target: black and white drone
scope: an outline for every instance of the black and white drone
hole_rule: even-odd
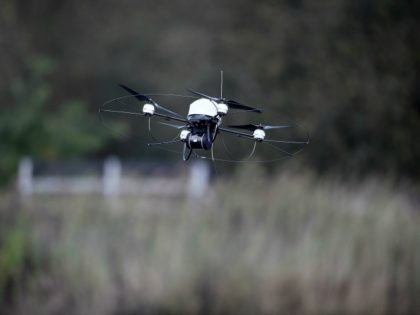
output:
[[[124,85],[120,85],[129,95],[110,100],[102,105],[99,110],[101,119],[105,126],[120,136],[137,138],[139,142],[150,147],[158,147],[164,150],[180,154],[185,162],[191,157],[216,161],[234,162],[253,161],[263,162],[276,161],[287,157],[291,157],[302,150],[309,142],[308,133],[301,127],[294,123],[272,124],[268,125],[254,122],[242,124],[228,123],[240,119],[244,119],[246,114],[263,114],[261,109],[248,106],[234,100],[223,97],[223,74],[221,70],[220,97],[211,96],[192,90],[188,90],[192,95],[184,95],[167,93],[141,94]],[[187,108],[186,99],[190,105],[185,118],[176,112],[175,107],[181,111]],[[161,105],[167,102],[172,104],[170,109]]]

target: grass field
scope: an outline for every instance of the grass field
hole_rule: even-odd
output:
[[[232,179],[215,184],[215,189],[206,200],[139,198],[107,200],[97,196],[79,197],[62,196],[38,197],[25,201],[17,199],[12,193],[3,193],[0,216],[0,313],[35,314],[224,314],[420,314],[420,211],[402,188],[380,178],[348,183],[332,178],[320,179],[310,174],[280,173],[269,178],[258,169],[248,168],[241,171]]]

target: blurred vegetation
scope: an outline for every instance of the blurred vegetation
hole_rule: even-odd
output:
[[[242,168],[232,180],[215,185],[217,196],[201,200],[146,198],[127,198],[109,201],[98,197],[37,197],[29,203],[16,203],[12,196],[2,195],[6,202],[1,205],[0,282],[0,313],[57,314],[61,313],[82,314],[304,314],[417,314],[420,310],[418,295],[420,291],[420,217],[415,204],[395,186],[380,179],[370,179],[356,185],[345,184],[334,179],[320,180],[310,174],[279,173],[268,181],[260,169]],[[5,214],[17,211],[21,219],[5,224]],[[249,185],[249,178],[254,178],[253,185]]]
[[[0,312],[4,312],[8,306],[13,304],[15,299],[21,292],[25,286],[25,282],[31,273],[35,270],[34,266],[37,261],[37,247],[30,238],[31,234],[29,230],[29,225],[17,215],[15,220],[8,225],[3,222],[1,223],[0,242],[0,289],[1,301]],[[4,214],[1,218],[4,219]]]
[[[3,0],[0,12],[0,63],[2,95],[5,87],[25,73],[28,61],[33,54],[45,54],[53,57],[59,67],[47,82],[54,92],[49,107],[56,107],[67,99],[82,99],[94,112],[105,100],[124,94],[117,87],[117,83],[125,83],[145,92],[166,91],[182,92],[187,86],[211,93],[217,93],[219,68],[225,70],[225,95],[250,104],[258,105],[277,113],[271,118],[280,119],[285,114],[309,128],[313,141],[302,157],[306,165],[321,172],[334,170],[347,174],[383,173],[419,179],[420,171],[417,162],[420,157],[420,147],[415,142],[420,129],[419,84],[420,52],[419,21],[420,3],[416,1],[337,0],[317,2],[306,0],[258,1],[245,0],[221,1],[143,1],[123,0],[117,4],[110,0],[84,2],[43,0],[39,1]],[[99,154],[107,152],[136,156],[142,154],[144,148],[122,143],[108,142],[101,151],[99,145],[93,145],[91,150]],[[54,134],[67,134],[60,123],[38,113],[47,129],[55,129]],[[76,145],[67,147],[66,153],[76,155],[86,152]],[[62,143],[85,140],[75,134]],[[9,169],[13,164],[2,160],[1,169]],[[83,134],[96,144],[90,132],[80,129]],[[13,104],[13,97],[1,104]]]
[[[28,65],[27,78],[14,80],[10,92],[11,104],[5,106],[6,108],[0,117],[0,133],[2,141],[0,159],[0,184],[4,184],[16,171],[17,164],[20,158],[27,156],[46,161],[79,157],[90,152],[94,152],[103,146],[106,136],[104,132],[93,132],[96,121],[89,116],[86,104],[80,100],[65,101],[57,108],[51,108],[51,84],[49,80],[49,76],[53,70],[53,63],[48,57],[37,57]]]
[[[420,314],[420,245],[418,199],[413,199],[393,180],[401,178],[420,180],[420,147],[416,141],[420,131],[420,1],[339,0],[329,1],[290,0],[135,1],[1,0],[0,9],[0,186],[14,176],[18,160],[25,155],[48,161],[114,154],[139,158],[145,149],[130,142],[114,142],[96,120],[97,107],[105,101],[125,93],[116,86],[122,82],[142,92],[183,92],[186,87],[218,94],[220,69],[225,70],[225,96],[271,111],[273,120],[281,120],[284,115],[308,127],[313,142],[298,159],[299,171],[269,175],[262,170],[240,169],[235,177],[215,185],[216,198],[201,201],[138,198],[108,201],[98,197],[47,196],[24,200],[0,190],[0,314],[107,314],[158,313],[181,314],[212,313],[405,314]],[[282,169],[293,169],[292,162]]]

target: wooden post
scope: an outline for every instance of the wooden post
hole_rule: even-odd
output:
[[[105,160],[103,170],[102,187],[103,195],[106,197],[115,197],[120,194],[121,174],[121,164],[120,160],[116,157],[110,157]]]
[[[33,165],[32,161],[29,157],[25,157],[20,160],[18,168],[18,170],[17,187],[20,194],[24,196],[29,196],[33,194]]]

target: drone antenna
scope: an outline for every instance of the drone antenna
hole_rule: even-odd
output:
[[[223,96],[223,70],[220,70],[221,80],[220,93],[220,97],[222,100]]]

